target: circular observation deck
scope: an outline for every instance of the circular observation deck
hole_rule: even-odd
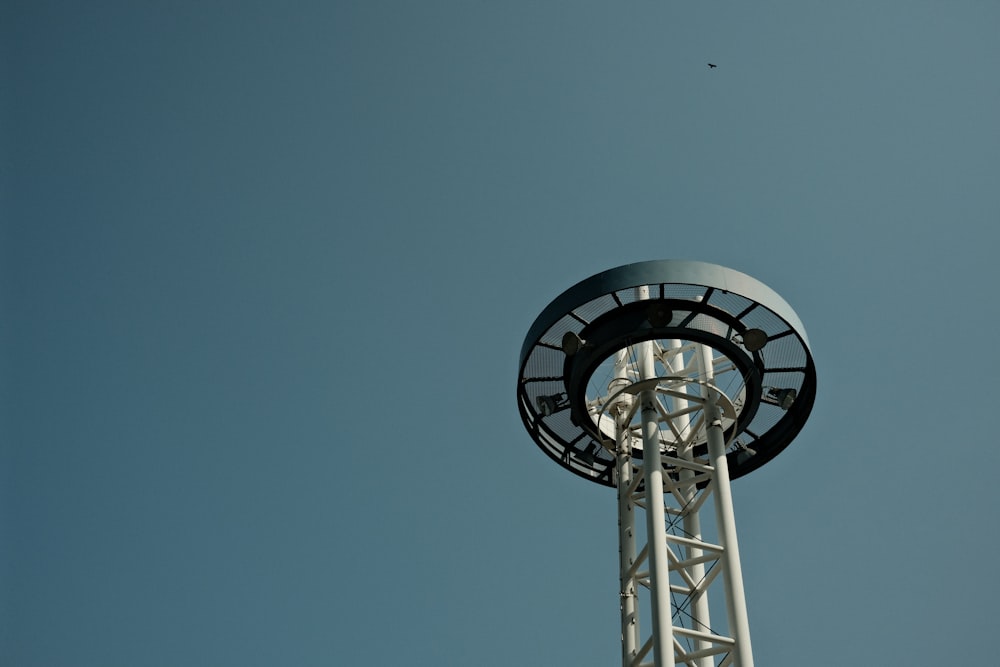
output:
[[[651,389],[656,399],[660,453],[669,472],[671,456],[698,459],[706,455],[705,405],[711,400],[721,412],[727,447],[728,468],[733,479],[753,471],[781,452],[802,429],[815,400],[816,373],[805,330],[791,307],[768,286],[740,272],[700,261],[656,260],[614,268],[581,281],[556,298],[533,323],[522,347],[517,395],[519,411],[526,428],[543,451],[562,466],[592,481],[614,487],[616,437],[629,437],[635,458],[644,457],[637,396]]]

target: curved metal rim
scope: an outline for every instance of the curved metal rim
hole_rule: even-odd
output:
[[[548,329],[569,312],[592,299],[628,288],[647,284],[670,283],[698,285],[740,295],[764,306],[783,319],[798,333],[810,354],[809,343],[803,325],[790,305],[767,285],[743,273],[710,263],[687,260],[650,260],[610,269],[579,282],[562,293],[546,307],[530,327],[520,353],[520,368],[524,365],[534,345]]]

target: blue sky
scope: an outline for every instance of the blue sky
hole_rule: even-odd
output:
[[[0,663],[20,666],[245,665],[609,665],[619,661],[615,494],[560,470],[531,442],[515,411],[517,355],[531,322],[552,299],[576,281],[616,265],[657,258],[698,259],[741,270],[771,286],[794,307],[809,333],[819,377],[817,405],[801,436],[779,457],[734,486],[754,654],[762,666],[991,664],[995,601],[998,595],[995,392],[1000,181],[1000,6],[990,2],[432,2],[5,3],[2,8],[0,295],[0,494]]]

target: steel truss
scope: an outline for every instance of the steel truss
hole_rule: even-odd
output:
[[[635,509],[645,510],[650,500],[642,484],[644,476],[634,473],[631,482],[620,490],[621,575],[623,665],[630,667],[661,665],[687,665],[691,667],[751,667],[749,640],[738,648],[735,633],[721,633],[712,627],[708,603],[710,593],[728,578],[725,539],[709,542],[697,532],[691,533],[683,527],[700,521],[700,512],[713,497],[717,478],[713,467],[702,461],[688,461],[674,457],[662,457],[662,466],[665,473],[662,494],[666,519],[665,531],[658,535],[668,559],[668,581],[658,582],[649,558],[651,549],[648,543],[637,549]],[[669,638],[661,638],[660,644],[673,644],[673,657],[663,656],[661,661],[648,661],[655,642],[652,633],[642,641],[638,613],[640,591],[654,596],[657,588],[665,584],[670,593],[671,623]],[[640,472],[632,465],[630,453],[626,447],[620,454],[634,472]],[[728,545],[731,552],[736,545]],[[682,472],[685,480],[679,482]]]
[[[714,383],[713,368],[719,365],[711,350],[695,345],[690,364],[675,364],[682,374],[650,377],[656,369],[650,358],[662,358],[663,345],[649,341],[636,350],[622,350],[615,364],[615,379],[608,384],[609,397],[595,402],[594,416],[599,425],[613,418],[616,428],[614,446],[618,489],[623,666],[753,667],[727,463],[724,425],[736,421],[739,409]],[[716,629],[711,618],[709,601],[718,598],[726,610],[725,632]],[[702,516],[708,506],[713,506],[714,539],[702,535]],[[643,640],[639,615],[645,605],[651,612],[650,628]],[[646,543],[640,544],[637,526],[644,524]],[[694,456],[697,443],[707,444],[704,455]],[[640,447],[644,455],[638,466],[632,456]],[[637,521],[637,508],[645,514],[645,521]]]

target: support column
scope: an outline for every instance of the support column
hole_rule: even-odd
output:
[[[698,489],[691,481],[695,474],[690,468],[682,468],[679,472],[679,480],[690,484],[680,490],[685,502],[683,513],[683,528],[687,538],[701,542],[702,536],[700,513],[689,509],[698,494]],[[708,595],[706,590],[692,595],[689,607],[691,618],[691,629],[698,632],[708,632],[711,626]],[[671,364],[671,372],[675,375],[685,375],[686,366],[682,353],[677,351],[683,346],[681,340],[669,340],[669,349],[675,351]],[[686,568],[690,579],[699,583],[705,578],[706,571],[704,563],[696,563]],[[690,424],[689,415],[681,414],[675,420],[675,426],[681,434],[687,435]],[[686,557],[692,561],[704,556],[703,550],[691,545],[685,547]],[[673,398],[674,411],[681,413],[690,406],[688,400],[680,398]],[[711,642],[702,638],[695,638],[695,652],[706,651],[711,648]],[[696,660],[697,667],[714,667],[713,656],[707,655]],[[693,461],[693,452],[689,446],[678,450],[677,455],[687,461]],[[699,349],[692,356],[692,361],[699,369],[704,363]]]
[[[706,430],[709,458],[714,470],[712,483],[718,535],[723,551],[722,560],[729,629],[729,635],[735,640],[733,664],[737,667],[753,667],[753,661],[745,597],[738,545],[722,418],[717,403],[717,394],[712,391],[707,391],[705,407]],[[710,351],[704,350],[703,355],[707,381],[712,378]]]
[[[620,569],[620,600],[623,667],[632,663],[640,647],[640,632],[637,582],[634,573],[629,574],[637,558],[635,526],[635,509],[630,488],[633,482],[632,437],[629,428],[629,409],[632,398],[630,394],[622,394],[612,410],[616,426],[616,460]],[[621,350],[615,360],[615,376],[609,388],[609,394],[613,394],[629,383],[627,375],[627,350]]]
[[[666,539],[663,475],[660,447],[659,428],[660,417],[656,405],[657,398],[654,390],[647,389],[639,393],[643,442],[643,468],[646,498],[647,542],[649,564],[653,646],[655,667],[675,667],[670,592],[668,545]],[[655,364],[652,341],[636,344],[639,381],[655,378]],[[637,297],[641,299],[649,299],[648,287],[639,287]]]

